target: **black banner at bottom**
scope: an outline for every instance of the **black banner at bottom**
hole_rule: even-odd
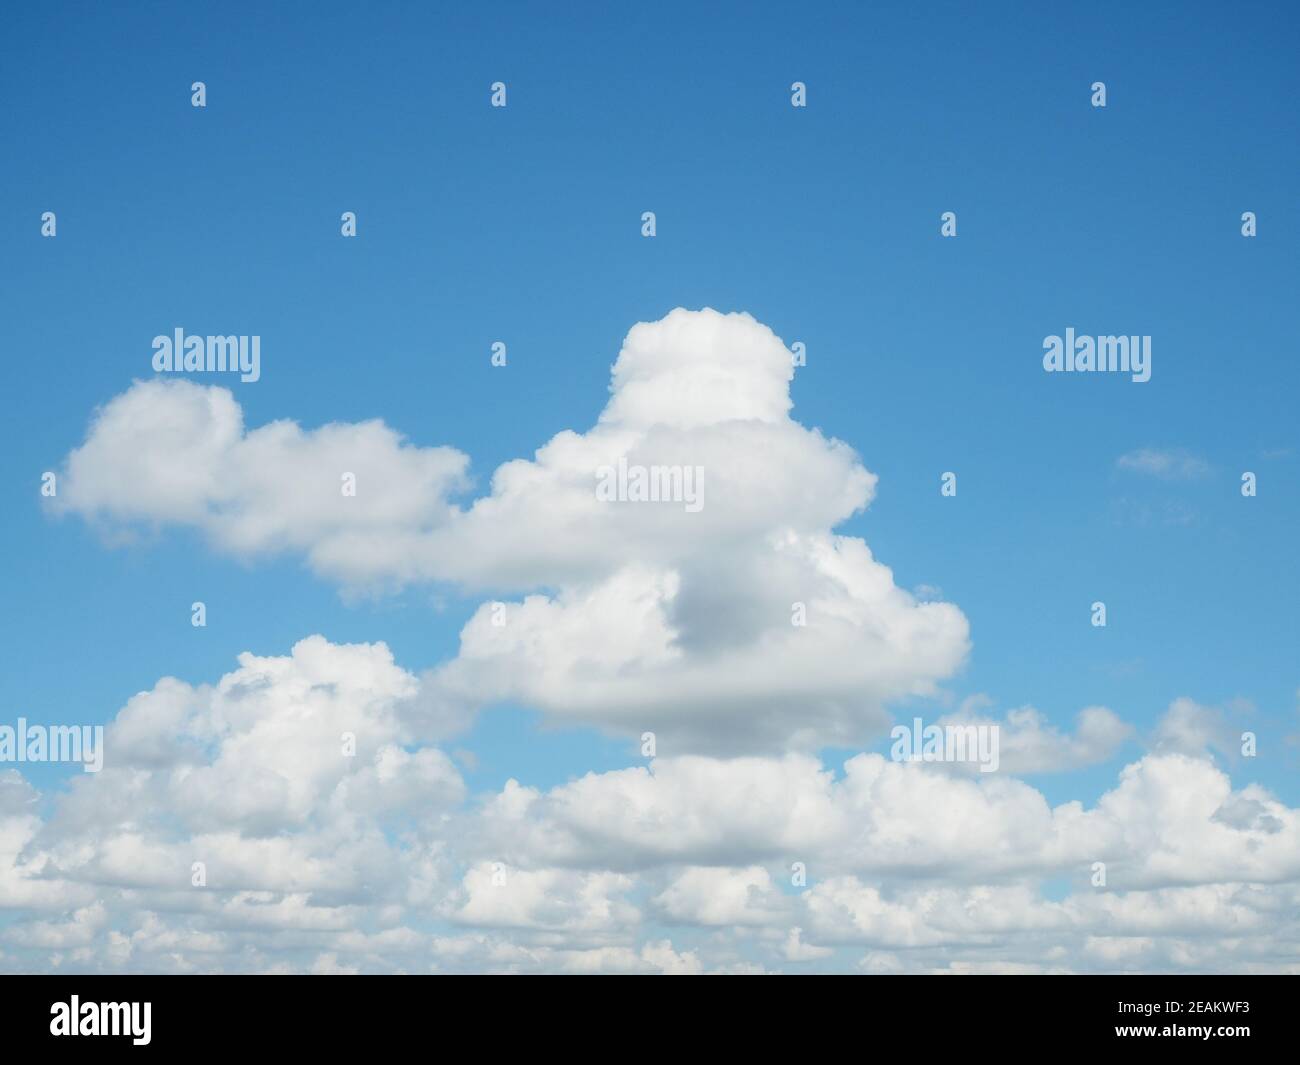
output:
[[[687,981],[642,977],[523,977],[517,978],[413,976],[66,976],[0,977],[0,1013],[6,1054],[60,1051],[154,1053],[284,1050],[338,1054],[407,1046],[432,1039],[480,1046],[489,1058],[509,1050],[577,1050],[602,1055],[631,1045],[686,1051],[699,1046],[735,1049],[757,1044],[767,1052],[858,1044],[865,1055],[883,1044],[926,1052],[947,1049],[1020,1050],[1109,1048],[1212,1055],[1293,1054],[1297,1012],[1291,1002],[1297,985],[1280,976],[1124,976],[818,977],[716,978],[704,990]]]

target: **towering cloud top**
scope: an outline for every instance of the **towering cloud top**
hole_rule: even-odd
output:
[[[793,376],[792,355],[770,329],[745,313],[722,314],[709,308],[694,312],[679,307],[657,323],[641,323],[630,329],[612,373],[611,398],[600,422],[642,428],[657,425],[687,428],[737,420],[782,421],[790,410],[789,384]]]

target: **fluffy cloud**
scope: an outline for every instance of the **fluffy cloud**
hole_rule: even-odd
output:
[[[625,930],[639,920],[639,911],[621,897],[633,886],[630,877],[607,872],[575,875],[561,870],[506,870],[497,863],[478,863],[466,872],[461,886],[449,899],[450,914],[456,922],[485,927],[523,929],[535,932],[558,932],[591,935]]]
[[[672,864],[731,866],[802,861],[819,876],[938,877],[950,882],[990,882],[1028,876],[1088,877],[1093,862],[1106,862],[1111,886],[1142,888],[1223,881],[1284,882],[1300,877],[1300,816],[1254,786],[1234,792],[1227,775],[1208,761],[1175,754],[1150,754],[1122,770],[1118,784],[1089,809],[1074,801],[1051,807],[1037,790],[1004,774],[957,776],[921,763],[894,763],[872,753],[851,757],[838,780],[816,760],[799,755],[778,759],[662,758],[649,767],[589,775],[544,793],[512,783],[483,807],[474,835],[478,845],[524,866],[637,870]]]
[[[1108,760],[1128,741],[1135,737],[1135,730],[1124,722],[1112,711],[1104,707],[1087,707],[1076,714],[1076,731],[1072,734],[1061,732],[1039,711],[1032,707],[1024,707],[1008,711],[1003,721],[978,713],[974,706],[977,700],[968,700],[961,712],[940,718],[940,724],[988,726],[998,728],[999,767],[1010,774],[1027,774],[1073,770]],[[978,768],[972,763],[966,763],[971,772]]]
[[[134,525],[187,525],[202,529],[217,548],[246,556],[292,549],[305,552],[314,567],[326,573],[351,542],[372,535],[398,543],[450,519],[447,495],[463,486],[467,458],[452,448],[413,448],[382,423],[332,424],[307,432],[289,420],[246,431],[240,407],[228,390],[180,381],[157,379],[137,383],[97,412],[85,443],[68,456],[58,494],[47,503],[55,513],[76,513],[117,533]],[[357,499],[342,494],[343,474],[353,474],[359,486]]]
[[[217,896],[193,892],[194,863],[202,862],[207,885],[221,891],[226,915],[237,922],[342,925],[340,906],[382,897],[410,874],[413,891],[427,871],[409,868],[436,855],[436,848],[418,836],[397,847],[390,837],[432,821],[464,800],[464,785],[450,759],[437,748],[406,748],[400,710],[416,686],[415,677],[396,666],[384,646],[338,646],[314,637],[301,641],[286,658],[241,657],[239,668],[211,687],[192,688],[171,678],[130,700],[106,730],[104,769],[73,780],[40,830],[27,832],[26,853],[48,879],[187,897],[194,907],[215,907]]]
[[[780,919],[790,909],[768,871],[759,866],[737,867],[688,867],[678,874],[652,902],[653,907],[670,923],[714,926],[766,925]]]
[[[1231,758],[1240,754],[1242,729],[1233,725],[1231,718],[1247,708],[1239,705],[1226,709],[1202,705],[1187,697],[1180,697],[1173,702],[1156,727],[1153,738],[1154,745],[1158,750],[1179,752],[1196,756],[1216,752]]]
[[[431,581],[535,593],[508,604],[503,627],[487,603],[464,628],[460,655],[435,672],[423,694],[429,706],[471,708],[508,699],[535,707],[554,718],[632,736],[653,730],[675,749],[733,753],[860,743],[884,727],[889,700],[930,694],[962,664],[969,646],[967,621],[956,606],[913,598],[860,539],[834,535],[834,526],[870,503],[876,481],[848,446],[790,419],[791,356],[778,337],[747,315],[681,311],[631,329],[612,371],[609,401],[590,430],[560,432],[530,459],[508,462],[494,472],[490,493],[462,509],[448,500],[464,483],[466,457],[449,448],[416,448],[378,422],[306,430],[284,421],[248,431],[229,392],[180,382],[138,383],[99,413],[84,444],[70,455],[54,509],[115,526],[170,523],[197,526],[222,550],[246,555],[281,550],[303,551],[315,571],[349,586]],[[681,502],[604,501],[596,495],[600,470],[620,465],[701,469],[702,506],[694,512]],[[355,498],[339,492],[344,471],[358,478]]]
[[[713,559],[722,544],[758,546],[775,534],[825,531],[869,503],[876,482],[847,447],[789,419],[791,356],[778,338],[747,315],[678,310],[661,321],[633,327],[613,368],[610,400],[592,430],[560,432],[531,459],[507,462],[492,474],[490,494],[461,509],[448,500],[464,486],[468,457],[452,448],[413,446],[383,423],[333,424],[310,431],[284,420],[246,431],[240,408],[228,390],[180,381],[140,381],[97,413],[84,444],[68,456],[58,495],[47,505],[112,527],[173,524],[198,527],[222,550],[247,555],[280,550],[302,550],[318,573],[346,584],[440,580],[476,585],[536,587],[592,582],[619,572],[629,557],[659,568],[694,558]],[[633,465],[704,466],[704,508],[687,514],[682,503],[614,505],[596,498],[597,471],[622,459]],[[356,474],[357,496],[347,498],[339,489],[344,472]]]
[[[340,646],[312,636],[283,657],[241,656],[238,668],[208,687],[167,679],[130,700],[108,727],[103,771],[76,775],[43,812],[37,793],[12,769],[0,777],[0,904],[22,913],[0,932],[0,967],[169,971],[410,971],[751,972],[786,966],[922,971],[1276,968],[1279,951],[1300,957],[1300,814],[1255,785],[1237,789],[1209,757],[1156,749],[1127,766],[1095,804],[1051,803],[1008,773],[957,775],[940,766],[857,754],[837,770],[806,754],[720,758],[685,754],[578,779],[544,791],[511,781],[497,793],[473,800],[443,752],[408,740],[416,680],[380,645]],[[1048,897],[1045,884],[1071,883],[1065,898]],[[355,757],[339,746],[345,731],[356,735]],[[1095,862],[1106,864],[1107,884],[1092,883]],[[206,883],[192,880],[195,861],[204,862]]]

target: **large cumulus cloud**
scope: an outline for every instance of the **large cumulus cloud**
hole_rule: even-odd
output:
[[[507,462],[493,473],[490,492],[462,508],[452,500],[465,483],[467,458],[449,447],[417,447],[378,422],[306,430],[286,421],[246,431],[238,405],[226,390],[183,382],[140,382],[100,411],[83,445],[69,455],[54,511],[77,514],[119,531],[143,523],[197,526],[221,550],[245,555],[300,550],[316,571],[349,587],[435,581],[524,593],[502,613],[486,602],[465,627],[460,654],[427,679],[429,705],[472,708],[501,699],[522,702],[560,719],[633,735],[652,730],[675,749],[730,753],[861,742],[885,726],[888,700],[930,694],[961,665],[968,648],[967,620],[952,604],[914,600],[860,539],[834,535],[833,527],[871,502],[876,480],[848,446],[790,418],[791,355],[779,338],[748,315],[680,310],[630,330],[612,370],[609,401],[589,431],[561,431],[530,458]],[[703,507],[598,499],[598,472],[619,464],[701,468]],[[339,490],[344,472],[356,476],[355,498]]]

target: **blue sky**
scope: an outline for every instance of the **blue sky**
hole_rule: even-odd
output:
[[[794,419],[848,443],[879,480],[875,500],[836,531],[865,539],[902,588],[935,587],[970,620],[972,653],[944,687],[956,699],[986,694],[997,713],[1031,703],[1064,730],[1084,706],[1105,705],[1144,734],[1183,695],[1259,732],[1259,756],[1230,765],[1234,787],[1256,782],[1297,803],[1298,729],[1300,441],[1295,415],[1300,151],[1295,108],[1298,13],[1290,4],[882,5],[565,5],[225,5],[202,10],[138,3],[12,9],[0,73],[0,262],[9,371],[0,468],[10,502],[0,533],[5,565],[0,719],[103,722],[163,676],[213,683],[246,651],[279,656],[312,632],[338,643],[382,641],[414,673],[455,657],[459,631],[486,596],[434,583],[374,597],[346,598],[291,551],[250,560],[212,549],[199,531],[160,527],[125,547],[40,506],[39,479],[84,440],[93,410],[150,376],[151,339],[160,332],[255,333],[262,337],[262,380],[232,387],[249,428],[286,417],[306,427],[379,418],[421,448],[449,444],[471,455],[476,499],[500,462],[527,457],[559,431],[589,429],[608,399],[609,370],[630,327],[680,307],[744,311],[809,352],[792,385]],[[635,746],[589,729],[552,729],[532,707],[503,705],[447,745],[475,752],[464,778],[474,794],[498,791],[511,776],[541,789],[628,764]],[[1043,373],[1042,338],[1065,331],[1151,335],[1152,380]],[[1101,765],[1031,779],[1050,801],[1094,801],[1142,748],[1136,738]],[[1117,460],[1144,447],[1194,457],[1197,473],[1173,479],[1123,469]],[[489,108],[489,84],[507,82],[509,107]],[[340,212],[357,212],[358,238],[339,237]],[[29,772],[41,788],[69,774],[54,766]],[[958,213],[957,239],[939,237],[941,212]],[[58,238],[40,237],[41,212],[57,212]],[[940,473],[958,473],[958,497],[940,497]],[[808,107],[790,107],[791,82],[807,82]],[[191,601],[207,603],[208,627],[190,626]],[[192,81],[207,83],[207,108],[190,107]],[[509,345],[506,369],[488,364],[495,340]],[[1105,630],[1088,622],[1093,600],[1108,604]],[[1241,212],[1257,213],[1258,237],[1241,237]],[[641,212],[657,213],[656,238],[640,236]],[[1242,498],[1240,475],[1257,473],[1258,497]],[[1088,104],[1095,80],[1107,83],[1107,107]],[[924,700],[898,712],[939,712]]]

